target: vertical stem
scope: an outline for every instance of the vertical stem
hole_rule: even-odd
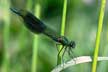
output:
[[[96,38],[96,42],[94,55],[92,67],[92,72],[96,72],[97,62],[98,54],[99,50],[100,40],[102,28],[104,15],[105,10],[106,0],[101,0],[101,5],[100,14],[99,18],[98,27]]]
[[[27,0],[27,9],[31,10],[32,8],[32,3],[33,5],[32,0]]]
[[[31,67],[31,72],[37,72],[36,68],[37,70],[37,64],[38,52],[38,37],[39,36],[35,35],[34,36],[33,49],[32,62],[32,67],[31,65],[32,69]],[[40,18],[40,11],[41,13],[40,8],[40,4],[38,2],[35,7],[35,13],[36,17]]]
[[[1,0],[1,2],[2,2],[4,6],[3,5],[4,9],[3,7],[4,11],[4,33],[3,31],[4,35],[3,33],[4,37],[3,35],[4,39],[3,37],[4,43],[4,55],[3,53],[4,57],[3,55],[4,58],[3,59],[2,72],[9,72],[9,54],[8,49],[9,51],[8,47],[9,49],[9,30],[10,26],[9,28],[10,20],[10,18],[9,11],[10,13],[9,8],[10,4],[9,6],[9,0]]]
[[[28,31],[26,30],[24,26],[22,26],[21,29],[19,36],[19,48],[21,48],[21,49],[25,47],[25,41],[23,40],[26,40],[26,36]],[[27,7],[26,5],[27,9],[27,10],[31,10],[32,8],[32,0],[27,0]]]
[[[64,0],[63,9],[62,19],[61,26],[61,36],[64,36],[65,30],[66,18],[67,6],[67,0]],[[58,61],[58,63],[61,63],[61,56],[60,54]],[[58,48],[61,49],[61,46]]]
[[[64,36],[65,30],[66,18],[67,6],[67,0],[64,0],[63,9],[62,19],[61,28],[61,35]]]

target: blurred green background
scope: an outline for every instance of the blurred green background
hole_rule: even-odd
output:
[[[36,5],[39,4],[40,6],[40,20],[42,20],[45,24],[56,32],[60,33],[62,16],[63,6],[63,0],[0,0],[0,72],[33,72],[32,69],[32,62],[33,50],[34,34],[32,33],[27,29],[25,27],[21,18],[15,14],[11,12],[9,8],[12,7],[18,8],[21,9],[25,9],[35,14],[36,14]],[[70,40],[72,40],[76,42],[76,47],[77,48],[73,49],[75,56],[93,56],[95,44],[96,35],[98,23],[98,19],[99,15],[101,1],[95,0],[68,0],[67,9],[66,24],[65,28],[66,28],[65,32],[65,36]],[[56,68],[57,59],[57,55],[56,42],[55,42],[49,38],[41,34],[39,36],[38,34],[37,53],[37,57],[36,62],[37,60],[36,67],[37,71],[35,72],[50,72],[55,66]],[[103,27],[103,28],[101,36],[101,41],[100,45],[99,56],[107,56],[108,54],[108,28],[107,30],[108,22],[108,7],[107,5],[106,8]],[[63,72],[91,72],[91,67],[92,63],[83,63],[85,64],[81,64],[70,67],[64,70]],[[108,62],[104,61],[102,62],[98,62],[97,71],[98,72],[108,72],[108,67],[107,69],[108,63]],[[108,5],[108,1],[107,4]]]

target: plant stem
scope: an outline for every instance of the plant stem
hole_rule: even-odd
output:
[[[9,5],[10,7],[9,0],[4,0],[0,1],[3,2],[4,7],[3,5],[4,9],[3,7],[4,11],[4,33],[3,31],[4,35],[3,37],[5,38],[3,38],[4,42],[4,53],[3,56],[4,54],[3,58],[4,56],[3,60],[2,71],[5,72],[9,72],[9,51],[8,53],[9,47],[9,35],[10,21],[9,9]]]
[[[98,27],[96,38],[95,50],[94,55],[92,67],[92,72],[96,72],[97,62],[98,54],[99,50],[100,40],[102,28],[104,15],[105,10],[106,0],[101,0],[101,5],[100,14],[99,18]]]
[[[21,49],[25,47],[25,43],[26,37],[28,31],[26,30],[24,24],[21,28],[21,30],[19,36],[19,48],[21,48]],[[27,0],[27,7],[26,5],[27,10],[31,10],[33,5],[32,4],[32,0]]]
[[[27,9],[30,10],[31,10],[33,5],[31,4],[33,4],[32,1],[33,0],[27,0]]]
[[[37,63],[38,53],[37,54],[38,50],[38,37],[39,36],[35,35],[34,36],[33,49],[32,64],[32,66],[31,70],[32,68],[31,72],[36,72],[37,70],[36,71],[37,67]],[[40,4],[38,2],[35,7],[35,13],[36,17],[40,18]]]
[[[67,6],[67,0],[64,0],[63,9],[62,19],[61,28],[61,36],[64,36],[65,32],[65,30],[66,18]],[[61,55],[60,55],[58,60],[58,64],[62,63],[61,62]],[[61,45],[59,48],[60,51],[61,47]]]
[[[79,56],[81,57],[77,57],[66,62],[59,65],[54,68],[51,72],[60,72],[65,69],[71,67],[75,65],[86,63],[92,62],[92,60],[91,56]],[[98,57],[98,61],[108,61],[108,57]],[[75,63],[75,61],[76,61],[76,62]]]
[[[64,0],[63,13],[62,17],[61,30],[61,35],[64,35],[65,33],[65,27],[66,21],[66,17],[67,5],[67,0]]]

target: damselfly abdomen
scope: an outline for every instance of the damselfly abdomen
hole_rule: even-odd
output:
[[[62,47],[59,52],[58,55],[59,58],[59,55],[64,48],[64,51],[62,55],[63,58],[65,51],[68,51],[68,54],[71,55],[72,49],[73,48],[75,48],[75,42],[74,41],[70,41],[64,36],[58,36],[60,35],[56,36],[53,32],[51,32],[52,34],[49,33],[49,31],[53,31],[53,30],[49,28],[40,20],[31,13],[25,10],[20,10],[13,8],[11,8],[11,12],[12,11],[18,15],[22,17],[25,23],[25,25],[28,29],[34,33],[38,33],[36,34],[41,33],[42,33],[47,36],[51,38],[51,39],[55,41],[61,45],[62,45]]]

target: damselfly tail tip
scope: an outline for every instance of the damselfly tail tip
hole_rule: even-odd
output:
[[[20,17],[21,15],[20,10],[19,10],[15,8],[10,8],[11,11],[19,15]]]

